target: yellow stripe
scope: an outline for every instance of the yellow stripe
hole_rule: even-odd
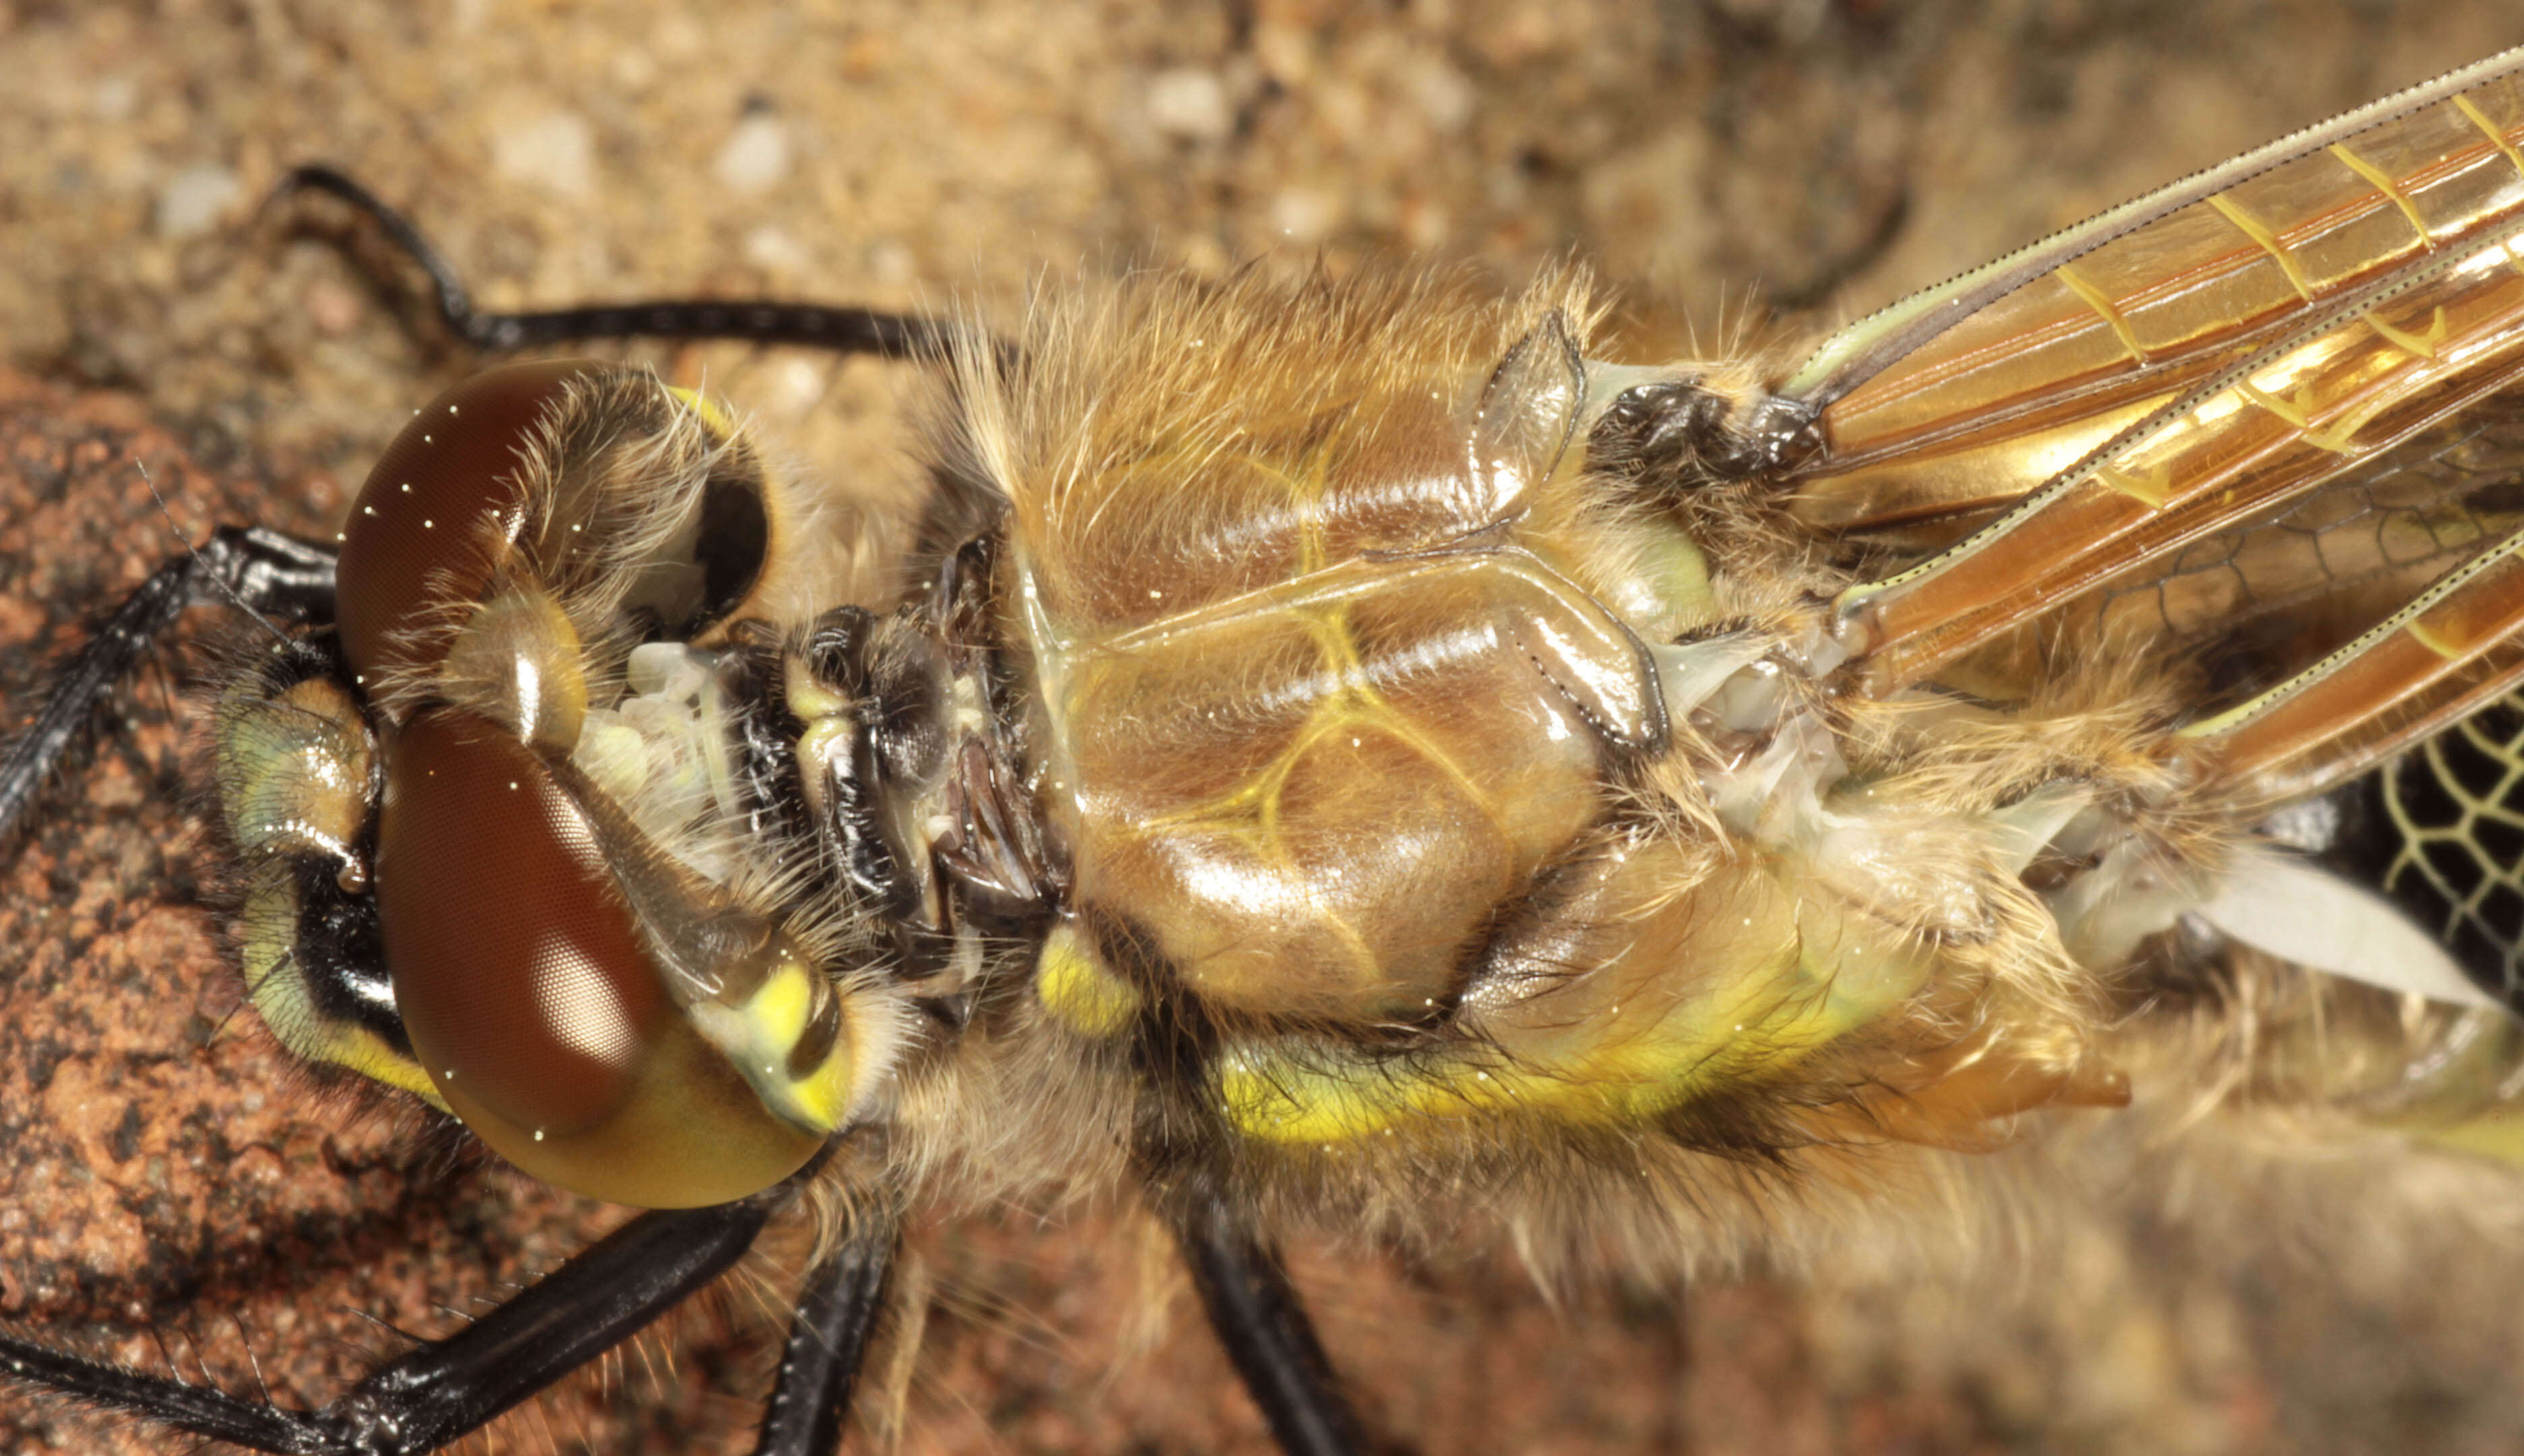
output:
[[[2098,286],[2078,272],[2071,265],[2063,265],[2054,270],[2056,276],[2082,299],[2107,321],[2134,362],[2142,365],[2150,363],[2132,328],[2119,309]]]
[[[2106,464],[2099,464],[2094,470],[2094,478],[2110,488],[2154,510],[2161,510],[2170,496],[2171,490],[2168,465],[2160,462],[2142,473],[2136,473]]]
[[[2310,412],[2257,387],[2247,380],[2240,380],[2234,387],[2238,394],[2302,433],[2311,428]]]
[[[2303,433],[2306,442],[2323,451],[2349,457],[2365,455],[2369,447],[2354,442],[2354,435],[2392,403],[2388,398],[2379,395],[2346,413],[2327,429],[2319,431],[2307,429]]]
[[[2205,200],[2240,231],[2261,248],[2280,267],[2294,288],[2306,303],[2313,302],[2314,295],[2299,265],[2268,226],[2247,213],[2223,194],[2215,194]]]
[[[2468,654],[2471,645],[2432,629],[2422,621],[2413,620],[2404,630],[2407,636],[2440,657],[2449,661],[2458,661]]]
[[[2433,249],[2435,242],[2425,222],[2409,199],[2387,173],[2353,153],[2343,144],[2333,144],[2328,151],[2394,203],[2411,224],[2422,246]]]
[[[2385,322],[2372,312],[2361,314],[2361,318],[2379,337],[2415,358],[2432,363],[2439,360],[2437,348],[2450,331],[2445,309],[2440,305],[2435,311],[2431,324],[2424,335],[2413,334]]]
[[[2503,154],[2520,174],[2524,174],[2524,156],[2500,128],[2465,96],[2455,96],[2451,104],[2480,130],[2500,152]]]

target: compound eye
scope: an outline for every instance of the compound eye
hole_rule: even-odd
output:
[[[442,656],[461,618],[447,604],[469,604],[481,595],[506,548],[525,529],[527,512],[516,471],[537,432],[577,379],[614,367],[595,361],[563,360],[509,364],[474,376],[451,388],[421,410],[389,446],[372,470],[350,514],[338,566],[338,621],[346,658],[364,677],[430,667]]]
[[[443,705],[414,713],[390,746],[375,873],[380,929],[397,1003],[416,1058],[452,1110],[506,1158],[538,1178],[599,1197],[650,1207],[700,1206],[750,1195],[791,1174],[822,1143],[821,1136],[771,1114],[735,1066],[696,1029],[641,931],[607,855],[603,828],[534,751],[492,721]]]

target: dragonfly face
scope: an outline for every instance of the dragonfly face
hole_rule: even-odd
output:
[[[1290,1449],[1345,1449],[1355,1433],[1269,1252],[1278,1230],[1348,1223],[1428,1239],[1479,1213],[1546,1266],[1590,1266],[1608,1238],[1654,1273],[1752,1234],[1787,1184],[1857,1213],[1887,1200],[1886,1160],[1942,1169],[2041,1124],[2159,1096],[2176,987],[2288,1037],[2320,973],[2391,987],[2406,1003],[2343,991],[2328,1034],[2402,1056],[2392,1111],[2494,1102],[2512,1064],[2519,855],[2504,836],[2511,732],[2399,758],[2507,697],[2519,680],[2515,372],[2524,350],[2524,63],[2507,55],[2254,154],[1855,325],[1796,370],[1594,358],[1589,289],[1558,275],[1503,302],[1414,279],[1140,281],[1043,309],[1013,341],[946,332],[952,402],[932,459],[941,533],[884,603],[818,596],[827,540],[713,405],[635,373],[571,363],[510,365],[426,406],[369,478],[334,549],[225,535],[192,567],[291,614],[221,692],[212,752],[251,996],[283,1043],[448,1111],[511,1163],[569,1189],[658,1209],[525,1300],[361,1386],[360,1402],[445,1381],[465,1412],[497,1413],[521,1322],[612,1338],[607,1300],[653,1314],[719,1270],[806,1178],[845,1209],[801,1317],[799,1391],[838,1401],[882,1292],[898,1210],[1138,1188],[1185,1245],[1209,1311]],[[250,1401],[188,1417],[175,1391],[10,1343],[29,1378],[242,1440],[368,1440],[358,1401],[267,1437]]]

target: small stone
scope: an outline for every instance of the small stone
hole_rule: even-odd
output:
[[[892,288],[906,287],[917,275],[916,262],[906,246],[895,239],[882,239],[870,244],[863,256],[864,266],[873,279],[881,285]]]
[[[310,320],[319,332],[331,337],[343,337],[358,325],[363,308],[361,298],[346,286],[328,279],[312,283],[304,293],[303,304]]]
[[[804,271],[810,260],[803,246],[788,231],[774,224],[764,224],[749,231],[742,242],[742,253],[748,263],[766,272],[776,274],[797,274]]]
[[[221,222],[244,192],[235,173],[218,165],[201,165],[179,170],[161,191],[156,202],[155,228],[162,237],[177,240],[203,234]]]
[[[1339,208],[1334,199],[1317,190],[1303,187],[1288,187],[1273,197],[1269,211],[1271,225],[1288,242],[1301,245],[1319,242],[1335,231],[1339,219]]]
[[[498,174],[512,181],[538,186],[566,198],[584,199],[594,192],[594,142],[592,126],[583,117],[571,112],[552,112],[503,132],[495,143],[493,165]]]
[[[712,170],[722,184],[739,193],[758,193],[773,187],[788,173],[793,154],[787,125],[775,112],[756,109],[742,119],[716,156]]]
[[[1233,128],[1233,116],[1223,79],[1213,72],[1195,68],[1177,68],[1158,73],[1151,80],[1147,95],[1147,115],[1150,125],[1163,134],[1187,140],[1212,142],[1224,139]]]
[[[136,83],[127,75],[110,75],[99,80],[90,94],[90,113],[100,121],[119,122],[128,120],[136,109],[138,90]]]

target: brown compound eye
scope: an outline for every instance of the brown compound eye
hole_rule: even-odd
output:
[[[346,657],[363,677],[428,667],[443,655],[461,618],[446,606],[475,601],[490,579],[505,545],[514,542],[528,520],[517,469],[525,447],[574,380],[615,367],[595,361],[565,360],[512,364],[474,376],[451,388],[421,410],[380,457],[355,504],[344,535],[337,575],[340,586],[338,620]]]
[[[543,1180],[602,1198],[653,1207],[699,1206],[746,1196],[789,1175],[822,1143],[822,1135],[767,1111],[761,1094],[699,1028],[642,932],[607,853],[607,830],[533,750],[491,721],[445,706],[419,710],[392,740],[379,832],[375,896],[399,1011],[418,1061],[452,1110],[508,1160]],[[846,1076],[847,1046],[833,1048],[838,1076]]]

